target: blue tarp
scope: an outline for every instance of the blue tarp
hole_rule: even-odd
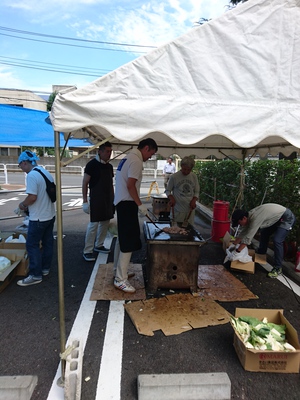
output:
[[[54,147],[54,131],[52,125],[46,122],[46,118],[50,115],[48,112],[15,106],[0,104],[0,145],[5,146],[24,146],[47,147]],[[68,140],[68,147],[82,147],[91,146],[91,144],[83,140],[73,139]],[[62,147],[66,144],[62,133],[61,135],[60,146]]]

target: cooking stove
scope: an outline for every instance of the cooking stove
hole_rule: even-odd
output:
[[[197,292],[198,269],[200,254],[200,248],[205,242],[201,235],[191,224],[186,228],[188,235],[166,233],[161,231],[164,227],[170,227],[170,223],[162,222],[159,221],[154,224],[150,222],[144,222],[144,233],[147,245],[147,252],[146,269],[148,282],[147,286],[149,291],[155,291],[159,288],[180,289],[189,289],[193,292]]]

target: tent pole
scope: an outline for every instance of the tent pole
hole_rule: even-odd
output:
[[[60,151],[60,135],[58,131],[54,131],[55,139],[55,174],[57,190],[56,212],[57,226],[57,248],[58,270],[59,301],[60,334],[60,353],[63,354],[65,350],[66,339],[65,328],[65,315],[64,292],[63,257],[63,237],[62,214],[62,205],[61,182],[61,178]],[[62,374],[57,383],[60,386],[64,386],[65,373],[66,361],[63,359],[61,359],[61,364]]]

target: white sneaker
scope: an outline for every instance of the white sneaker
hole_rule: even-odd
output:
[[[116,279],[114,279],[114,286],[119,289],[125,292],[132,293],[133,293],[137,290],[132,286],[131,286],[129,282],[127,280],[123,281],[120,281]]]

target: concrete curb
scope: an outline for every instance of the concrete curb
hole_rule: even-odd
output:
[[[231,400],[231,383],[227,373],[191,373],[189,374],[171,374],[149,375],[138,375],[138,400],[152,400],[154,399],[165,400]]]
[[[0,399],[5,400],[30,400],[31,397],[36,385],[37,385],[38,380],[37,376],[0,376]]]

